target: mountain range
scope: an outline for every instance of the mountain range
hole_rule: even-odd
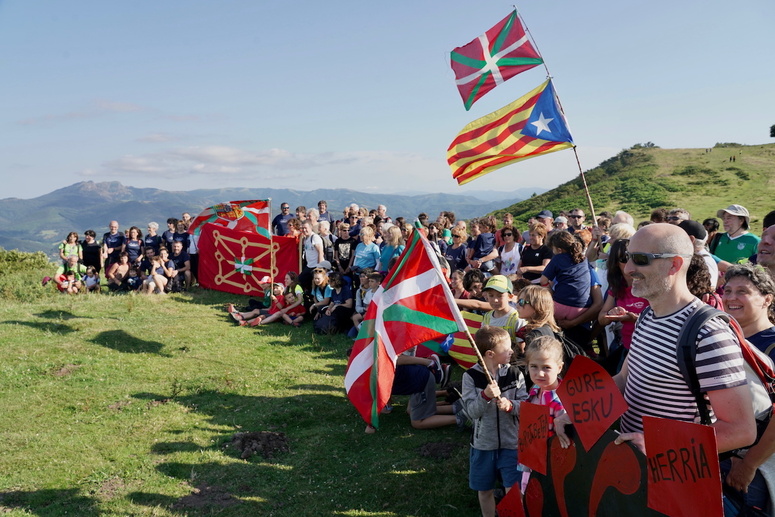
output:
[[[160,232],[166,229],[166,218],[179,217],[185,211],[195,216],[205,208],[221,202],[252,199],[273,199],[273,214],[279,213],[280,202],[287,202],[293,209],[297,206],[316,207],[319,200],[326,200],[332,214],[339,216],[343,208],[353,202],[371,208],[384,203],[388,208],[388,213],[394,217],[401,215],[412,220],[422,211],[434,218],[442,210],[453,210],[457,217],[467,219],[482,215],[546,189],[530,188],[509,192],[489,193],[483,190],[478,193],[481,197],[440,193],[407,195],[366,193],[345,189],[320,189],[312,191],[303,191],[284,189],[204,189],[189,191],[168,191],[150,188],[136,188],[116,182],[97,182],[87,181],[74,184],[33,199],[0,198],[0,247],[28,252],[41,251],[54,257],[59,242],[72,230],[81,234],[87,229],[94,229],[99,238],[106,231],[109,221],[116,219],[123,229],[135,225],[144,231],[149,221],[160,223]]]

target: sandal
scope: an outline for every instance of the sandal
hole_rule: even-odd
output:
[[[242,314],[238,312],[230,312],[231,317],[237,322],[240,323],[244,321],[244,316],[242,316]]]

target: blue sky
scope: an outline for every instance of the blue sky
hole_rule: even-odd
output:
[[[347,188],[372,192],[506,190],[528,187],[551,188],[579,174],[571,150],[514,164],[459,188],[446,163],[446,148],[463,126],[525,94],[545,79],[543,68],[535,68],[499,86],[465,112],[448,63],[450,50],[472,40],[510,13],[512,3],[441,0],[384,2],[227,0],[213,1],[0,0],[0,169],[3,179],[0,197],[32,198],[79,181],[119,181],[126,185],[177,190],[226,187]],[[775,123],[775,60],[770,50],[775,19],[775,1],[763,0],[740,2],[699,1],[593,2],[527,2],[517,5],[551,71],[585,170],[634,143],[651,141],[665,148],[708,147],[717,142],[768,143],[770,126]]]

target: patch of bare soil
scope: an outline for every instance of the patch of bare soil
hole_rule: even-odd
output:
[[[109,409],[119,411],[128,406],[133,402],[130,400],[122,400],[117,402],[116,402],[108,406]]]
[[[465,445],[466,444],[447,442],[430,442],[424,444],[417,449],[418,454],[425,457],[440,459],[446,459],[450,458],[454,450]]]
[[[60,367],[53,368],[49,371],[50,375],[57,377],[63,377],[71,374],[82,367],[81,365],[67,364]]]
[[[285,434],[281,433],[264,431],[258,432],[239,432],[234,435],[232,439],[231,446],[241,453],[240,457],[245,460],[255,454],[261,454],[266,460],[274,457],[276,453],[289,452],[289,443]]]
[[[103,500],[111,500],[113,499],[125,490],[125,486],[124,480],[118,477],[114,477],[107,480],[99,486],[96,492],[97,497]]]
[[[233,506],[240,503],[239,499],[235,498],[227,491],[223,487],[201,484],[194,488],[191,494],[183,497],[173,504],[173,509],[192,509],[208,507],[218,507],[223,508]]]

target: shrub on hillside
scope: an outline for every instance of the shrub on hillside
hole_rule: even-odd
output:
[[[54,266],[43,252],[28,253],[15,250],[5,250],[0,247],[0,297],[20,301],[33,301],[39,299],[42,294],[54,292],[51,285],[44,288],[41,284],[41,280],[44,276],[53,274]]]

